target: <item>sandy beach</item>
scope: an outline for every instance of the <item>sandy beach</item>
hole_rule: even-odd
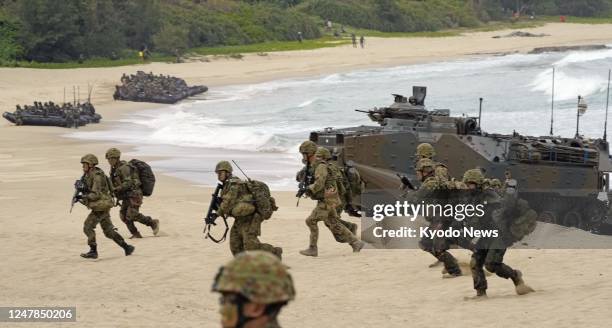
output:
[[[82,259],[78,254],[88,249],[81,225],[89,212],[79,204],[68,214],[73,183],[81,174],[80,157],[87,153],[97,154],[106,173],[109,168],[103,153],[114,145],[61,137],[71,130],[52,127],[14,126],[2,119],[0,134],[0,306],[77,306],[77,324],[35,324],[38,327],[219,327],[218,296],[209,290],[218,267],[231,259],[228,243],[218,245],[204,239],[202,218],[210,200],[211,189],[194,186],[188,182],[159,174],[154,194],[145,200],[142,212],[161,220],[161,234],[155,238],[147,227],[139,226],[145,238],[131,241],[137,250],[129,258],[97,229],[100,258],[92,261]],[[458,327],[606,327],[612,319],[609,305],[612,300],[612,258],[609,250],[510,250],[506,256],[507,264],[522,270],[526,281],[537,293],[517,297],[511,282],[495,277],[489,277],[489,298],[481,301],[467,301],[463,298],[474,294],[470,276],[442,280],[439,268],[427,268],[434,258],[419,250],[386,250],[366,249],[354,255],[348,245],[337,244],[321,224],[318,258],[305,258],[297,253],[308,244],[308,231],[304,221],[315,203],[303,199],[296,209],[294,192],[274,192],[280,210],[263,225],[261,240],[284,247],[283,260],[290,268],[297,287],[297,299],[282,311],[279,322],[285,327],[438,327],[449,324]],[[365,49],[354,49],[350,46],[304,51],[246,55],[242,60],[226,59],[180,64],[157,63],[127,67],[55,70],[0,68],[0,109],[13,111],[15,105],[50,100],[62,102],[64,86],[69,91],[78,84],[84,99],[88,83],[95,85],[92,101],[103,118],[103,124],[86,126],[83,130],[106,129],[124,114],[160,105],[112,101],[112,93],[122,74],[141,70],[181,77],[191,84],[205,84],[212,88],[223,85],[252,83],[291,77],[298,77],[460,58],[500,52],[527,52],[536,47],[588,44],[608,44],[612,38],[612,25],[550,24],[523,31],[550,34],[541,38],[492,38],[512,31],[480,32],[445,38],[369,38]],[[110,212],[113,222],[125,238],[128,233],[115,208]],[[466,251],[453,250],[461,262],[466,266],[470,258]],[[132,158],[129,147],[121,146],[126,158]]]

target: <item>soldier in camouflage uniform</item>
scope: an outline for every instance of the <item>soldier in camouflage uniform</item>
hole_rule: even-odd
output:
[[[94,259],[98,258],[95,228],[99,223],[102,228],[104,235],[108,238],[116,242],[119,246],[123,248],[126,256],[130,255],[134,251],[134,247],[126,243],[123,238],[116,230],[112,223],[110,216],[110,210],[113,206],[113,203],[108,179],[102,170],[96,166],[98,164],[98,160],[94,154],[87,154],[81,158],[81,161],[84,174],[84,180],[86,188],[85,194],[78,200],[91,210],[84,223],[83,231],[87,237],[90,248],[89,252],[81,254],[81,257]]]
[[[343,197],[340,197],[340,203],[337,209],[338,215],[338,221],[355,235],[357,234],[358,225],[354,223],[343,220],[340,216],[344,208],[344,202]],[[341,174],[344,174],[339,170],[341,170],[335,162],[329,161],[329,152],[323,153],[326,161],[330,166],[331,170],[337,178],[338,180],[341,179]],[[306,166],[296,173],[296,182],[301,182],[305,179],[307,174],[306,171],[307,167],[309,170],[308,174],[314,176],[314,168],[311,164],[310,166]],[[301,149],[308,153],[310,156],[315,154],[318,148],[314,142],[310,141],[305,141],[302,145]],[[334,238],[339,242],[347,242],[339,238],[339,235],[334,235]],[[349,191],[344,190],[345,195]]]
[[[140,180],[136,171],[130,164],[125,161],[120,160],[121,152],[116,148],[110,148],[105,154],[111,168],[110,175],[114,194],[117,199],[121,200],[120,217],[125,224],[132,235],[130,238],[143,238],[133,222],[138,222],[150,227],[155,235],[158,235],[160,224],[159,220],[146,216],[139,212],[140,207],[143,201],[143,195],[140,188],[141,184]]]
[[[312,199],[317,201],[317,205],[313,210],[311,214],[306,220],[306,224],[310,231],[309,249],[300,251],[300,254],[307,256],[318,256],[318,222],[322,220],[334,236],[336,240],[342,243],[349,243],[354,252],[358,252],[363,248],[364,243],[358,239],[350,230],[340,223],[337,209],[340,204],[340,200],[337,191],[336,177],[332,173],[324,159],[325,157],[329,156],[329,151],[324,148],[320,148],[313,153],[312,149],[315,144],[310,141],[305,141],[300,147],[300,152],[303,156],[303,159],[309,163],[314,171],[314,183],[308,186],[306,195]]]
[[[485,216],[477,218],[474,222],[466,222],[478,229],[487,230],[497,229],[499,233],[498,237],[485,237],[478,239],[470,264],[476,297],[484,297],[488,286],[483,267],[488,271],[494,273],[499,277],[512,280],[515,286],[516,294],[521,295],[535,291],[525,284],[522,278],[522,273],[503,263],[503,259],[507,248],[512,243],[507,241],[508,232],[504,231],[506,220],[496,220],[492,217],[498,213],[502,213],[511,209],[507,207],[508,202],[503,202],[498,194],[491,190],[483,189],[482,185],[484,178],[480,169],[472,169],[465,172],[463,180],[470,191],[468,199],[464,200],[465,204],[486,204],[487,208],[496,210],[485,211]]]
[[[416,168],[417,177],[422,181],[421,185],[419,189],[412,197],[412,202],[424,201],[428,204],[432,204],[439,200],[440,194],[435,192],[448,189],[448,181],[443,181],[436,177],[435,172],[436,163],[428,158],[424,158],[419,161]],[[451,244],[459,244],[463,245],[468,244],[461,241],[450,238],[430,238],[425,236],[419,241],[419,246],[425,251],[433,255],[438,261],[444,265],[444,272],[449,275],[446,277],[455,277],[463,275],[458,265],[457,260],[448,252]],[[455,220],[442,217],[430,217],[426,218],[430,223],[429,230],[445,230],[455,224]],[[444,202],[445,198],[440,200]]]
[[[280,328],[278,321],[278,316],[283,307],[289,302],[295,299],[295,290],[293,280],[286,267],[278,259],[266,252],[258,251],[248,251],[239,254],[227,264],[220,268],[214,280],[212,291],[221,293],[220,302],[221,326],[227,328],[238,328],[242,327],[261,328]]]
[[[239,253],[248,250],[261,250],[269,252],[281,258],[282,254],[282,248],[273,246],[269,244],[260,242],[258,238],[261,234],[261,228],[262,220],[256,210],[253,195],[249,192],[246,182],[232,175],[233,169],[230,163],[226,161],[220,161],[215,168],[219,181],[223,183],[223,188],[220,196],[222,200],[217,211],[218,216],[226,217],[231,216],[235,219],[230,231],[229,243],[231,252],[235,256]]]

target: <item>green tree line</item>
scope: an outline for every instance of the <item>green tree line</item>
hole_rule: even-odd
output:
[[[506,20],[516,10],[522,14],[590,16],[607,16],[612,8],[612,0],[374,0],[123,0],[0,0],[0,64],[18,60],[45,62],[62,62],[83,58],[106,57],[125,57],[145,47],[152,51],[172,55],[190,48],[249,44],[270,41],[298,40],[298,31],[304,39],[318,38],[325,32],[324,23],[329,20],[335,24],[334,29],[341,25],[390,32],[434,31],[454,27],[472,27],[491,20]]]

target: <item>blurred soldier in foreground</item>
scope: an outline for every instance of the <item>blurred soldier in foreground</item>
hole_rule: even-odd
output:
[[[104,235],[115,242],[123,248],[126,256],[130,255],[134,251],[134,247],[126,243],[123,238],[116,230],[111,221],[110,214],[110,209],[114,206],[111,194],[109,180],[102,170],[95,165],[99,164],[96,156],[92,154],[87,154],[81,158],[82,167],[84,174],[81,180],[83,183],[81,190],[77,190],[76,199],[90,209],[91,211],[84,223],[83,231],[87,237],[90,248],[89,252],[81,254],[81,257],[95,259],[98,257],[97,246],[95,232],[95,228],[99,223],[102,228]]]
[[[214,280],[212,291],[221,293],[220,302],[221,325],[225,328],[243,327],[258,328],[280,328],[277,318],[282,308],[295,298],[295,291],[292,278],[287,269],[277,258],[267,252],[257,251],[247,251],[239,254],[225,266],[221,267]]]

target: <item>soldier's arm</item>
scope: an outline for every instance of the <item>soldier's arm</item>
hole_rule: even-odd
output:
[[[129,165],[122,165],[118,168],[117,169],[117,173],[120,178],[121,184],[116,186],[114,186],[116,192],[122,192],[134,189],[137,187],[137,183],[134,180],[131,175],[131,169]]]
[[[321,164],[319,165],[318,165],[314,173],[314,183],[309,186],[308,187],[308,188],[312,194],[315,194],[320,192],[324,190],[325,186],[325,182],[327,178],[328,174],[327,168],[326,164]]]
[[[95,201],[99,199],[100,199],[103,189],[103,185],[105,182],[105,177],[102,175],[98,174],[94,174],[93,178],[93,182],[88,194],[86,196],[87,200],[90,201]]]
[[[229,215],[233,205],[238,196],[239,183],[230,183],[226,190],[225,187],[221,194],[222,201],[217,212],[218,216],[224,216]]]

